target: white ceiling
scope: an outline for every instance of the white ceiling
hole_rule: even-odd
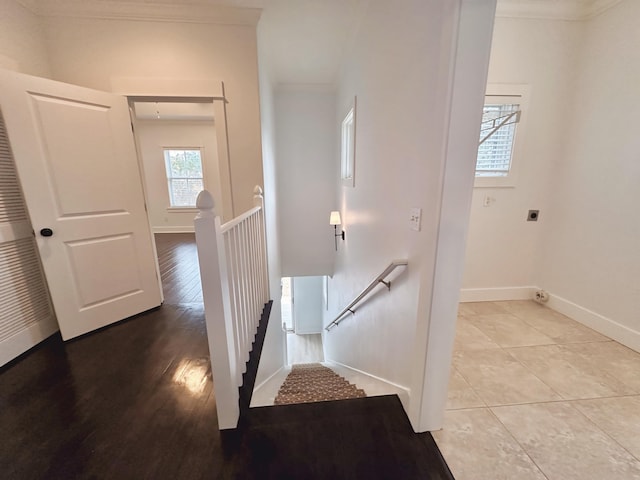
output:
[[[339,66],[352,34],[355,30],[362,0],[264,0],[264,7],[259,24],[259,38],[269,63],[272,80],[277,84],[291,83],[298,84],[330,84],[335,83]]]

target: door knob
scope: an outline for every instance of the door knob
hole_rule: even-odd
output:
[[[49,237],[53,235],[53,231],[49,228],[44,228],[40,230],[40,232],[41,236],[45,237]]]

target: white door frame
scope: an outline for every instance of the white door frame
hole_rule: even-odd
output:
[[[111,81],[113,93],[127,97],[129,101],[162,102],[213,103],[214,109],[215,129],[217,144],[218,165],[221,188],[222,206],[217,206],[216,210],[221,213],[223,222],[233,219],[236,215],[233,199],[233,192],[230,162],[226,106],[227,102],[224,89],[224,84],[221,80],[202,78],[203,79],[148,77],[113,77]],[[138,161],[143,172],[142,158],[138,150]],[[139,144],[136,137],[136,144]]]
[[[473,190],[480,124],[488,71],[496,4],[496,0],[458,0],[449,4],[451,18],[456,20],[451,33],[452,46],[448,60],[449,70],[446,81],[448,110],[442,142],[442,154],[443,175],[440,180],[441,190],[435,261],[435,269],[422,267],[418,300],[418,318],[413,361],[414,367],[409,415],[414,431],[419,432],[438,430],[443,426],[454,340],[459,297],[464,269],[466,243]],[[428,258],[423,260],[427,265],[435,259]]]

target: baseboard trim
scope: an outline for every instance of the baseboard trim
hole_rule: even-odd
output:
[[[637,352],[640,352],[640,331],[633,330],[609,318],[574,303],[557,295],[551,294],[549,300],[546,305],[550,308],[573,319],[622,344],[632,349]]]
[[[3,366],[38,344],[59,330],[58,324],[55,317],[51,316],[47,318],[34,323],[28,327],[3,341],[0,344],[0,367]]]
[[[410,393],[410,389],[380,377],[371,374],[350,366],[334,360],[332,359],[325,359],[324,363],[335,364],[358,373],[359,374],[366,376],[388,385],[394,389],[402,391],[399,395],[398,395],[404,407],[406,412],[408,412],[408,405]]]
[[[460,302],[464,303],[469,302],[498,301],[521,300],[532,300],[535,292],[538,288],[534,286],[523,286],[519,287],[509,287],[487,288],[461,289],[460,294]]]
[[[276,376],[286,368],[287,367],[283,366],[276,371],[263,381],[255,387],[253,391],[254,393],[261,389],[261,388]]]
[[[152,227],[153,233],[194,233],[195,229],[193,225],[191,226],[186,226],[164,227]]]
[[[636,331],[613,320],[552,293],[549,293],[549,300],[546,306],[620,343],[640,353],[640,331]],[[464,303],[469,302],[524,300],[532,300],[535,293],[541,287],[531,286],[522,287],[487,288],[477,289],[462,289],[460,293],[460,302]]]

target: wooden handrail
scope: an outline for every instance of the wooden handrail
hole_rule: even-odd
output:
[[[341,322],[343,317],[349,312],[353,314],[355,312],[354,307],[370,293],[377,285],[382,283],[390,290],[391,286],[391,282],[385,281],[385,278],[399,266],[408,266],[408,260],[404,259],[392,261],[384,270],[381,274],[376,277],[355,299],[337,315],[335,319],[324,328],[328,331]]]

